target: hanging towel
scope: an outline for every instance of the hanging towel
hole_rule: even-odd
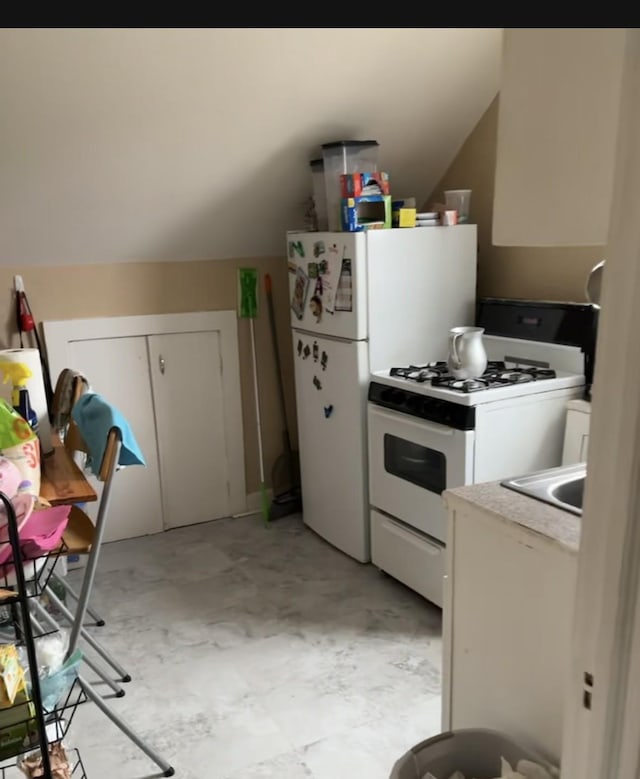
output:
[[[79,382],[80,384],[80,394],[83,394],[90,390],[88,379],[78,371],[66,368],[62,370],[57,380],[54,394],[52,418],[52,428],[58,432],[65,431],[71,419],[71,408],[75,399],[75,392]]]
[[[78,426],[81,435],[89,450],[87,464],[94,474],[98,474],[100,469],[109,431],[114,427],[120,429],[121,439],[121,445],[118,465],[125,466],[141,464],[146,465],[144,457],[128,422],[124,416],[116,407],[109,403],[98,393],[88,392],[81,396],[71,410],[72,417]]]

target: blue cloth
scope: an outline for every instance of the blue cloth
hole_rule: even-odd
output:
[[[98,474],[102,461],[109,431],[114,427],[120,429],[121,445],[118,464],[124,466],[141,464],[146,465],[144,457],[128,422],[121,412],[97,393],[87,392],[80,397],[72,408],[71,414],[89,451],[87,463],[93,473]]]

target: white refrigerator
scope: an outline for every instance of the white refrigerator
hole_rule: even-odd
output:
[[[303,518],[305,524],[338,549],[362,563],[370,562],[370,549],[366,410],[370,372],[446,358],[449,328],[473,323],[475,313],[477,242],[476,225],[457,226],[383,229],[358,232],[287,232],[287,248]]]

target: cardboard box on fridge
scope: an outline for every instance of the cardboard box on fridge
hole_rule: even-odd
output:
[[[359,197],[390,194],[389,183],[389,175],[385,172],[366,172],[362,173],[340,174],[341,194],[341,198]]]
[[[348,198],[342,199],[342,227],[344,231],[354,232],[375,229],[391,229],[391,195],[381,195],[371,196]]]

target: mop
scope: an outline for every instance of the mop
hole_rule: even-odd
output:
[[[261,512],[266,526],[269,522],[270,508],[265,484],[260,405],[258,386],[257,364],[254,321],[257,315],[257,270],[253,268],[240,268],[238,279],[238,314],[240,318],[249,319],[250,327],[253,370],[253,378],[256,409],[257,433],[260,475]]]

